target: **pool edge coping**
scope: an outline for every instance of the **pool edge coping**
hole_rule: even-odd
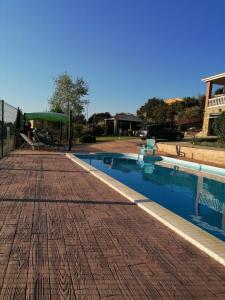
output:
[[[122,195],[129,200],[137,205],[153,217],[175,232],[180,236],[221,264],[225,267],[225,243],[207,232],[172,212],[155,202],[134,190],[103,172],[97,169],[86,163],[71,153],[65,153],[66,157],[71,160],[77,164]]]

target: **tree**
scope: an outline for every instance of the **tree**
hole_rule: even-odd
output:
[[[213,125],[213,128],[220,141],[223,143],[225,143],[225,112],[222,113],[216,118]]]
[[[97,125],[99,122],[103,122],[105,118],[106,119],[111,117],[111,116],[109,112],[105,112],[103,113],[95,113],[88,119],[88,123],[93,125]]]
[[[50,109],[52,112],[63,113],[62,107],[60,102],[58,101],[54,103]]]
[[[161,107],[166,106],[166,103],[162,100],[164,99],[155,98],[155,97],[147,100],[147,101],[143,106],[142,105],[138,111],[137,109],[137,116],[144,119],[147,122],[157,122],[156,117],[156,111],[160,112],[159,111]]]
[[[86,82],[81,78],[77,78],[77,79],[74,83],[70,74],[64,73],[59,75],[58,76],[54,81],[55,81],[55,89],[51,98],[49,101],[50,106],[50,110],[56,112],[63,112],[67,114],[69,113],[69,110],[72,110],[73,115],[79,115],[82,113],[83,107],[82,97],[83,97],[88,94],[88,86]]]
[[[198,105],[200,108],[203,114],[204,111],[205,105],[205,95],[199,94],[197,98],[198,100]]]
[[[214,95],[219,95],[224,93],[224,88],[222,87],[220,88],[218,88],[214,93]]]
[[[179,112],[177,118],[179,122],[185,122],[189,123],[194,122],[201,122],[203,118],[202,113],[202,111],[200,107],[198,106],[193,106],[187,110]]]
[[[92,134],[96,135],[100,135],[104,133],[105,129],[105,124],[104,120],[111,117],[110,113],[109,112],[106,112],[102,113],[95,113],[88,119],[89,127],[90,131],[91,129]]]
[[[153,115],[151,119],[155,122],[153,123],[161,124],[169,122],[168,117],[169,107],[166,103],[162,105],[160,105],[154,108],[153,113]]]
[[[195,122],[199,121],[200,123],[203,119],[203,115],[205,100],[205,95],[200,95],[197,97],[184,97],[182,102],[176,102],[170,105],[164,102],[163,99],[157,98],[153,98],[149,99],[146,103],[137,110],[137,115],[142,118],[147,122],[152,122],[160,124],[166,123],[172,125],[178,122],[186,122],[184,121],[190,122],[194,121]]]
[[[130,113],[124,112],[118,112],[114,115],[117,116],[126,115]]]
[[[84,114],[78,114],[80,115],[75,115],[73,119],[75,124],[80,124],[84,125],[86,122]]]
[[[183,99],[184,107],[187,108],[188,108],[198,105],[198,99],[195,97],[184,97]]]

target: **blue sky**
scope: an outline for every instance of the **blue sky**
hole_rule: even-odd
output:
[[[225,0],[219,0],[112,0],[45,0],[41,1],[23,0],[0,0],[0,98],[13,105],[21,107],[25,112],[36,111],[45,111],[48,107],[48,100],[51,96],[54,88],[53,79],[57,75],[66,71],[75,79],[79,76],[84,78],[88,82],[90,90],[87,98],[91,101],[89,108],[89,113],[108,111],[113,114],[117,112],[135,112],[148,98],[156,96],[164,98],[189,96],[204,93],[204,85],[200,80],[205,77],[219,73],[225,72],[225,38]]]

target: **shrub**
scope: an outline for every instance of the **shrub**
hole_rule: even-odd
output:
[[[85,134],[83,135],[79,138],[79,141],[82,143],[95,143],[96,141],[95,136],[90,134]]]
[[[215,132],[218,137],[219,140],[223,143],[225,143],[225,112],[223,112],[220,116],[215,119],[213,126],[213,128]]]
[[[96,135],[100,135],[104,134],[104,126],[96,125],[93,129],[93,133]]]
[[[84,135],[88,134],[93,135],[92,131],[88,128],[84,128],[82,132],[82,135]]]

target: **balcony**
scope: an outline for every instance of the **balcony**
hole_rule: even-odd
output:
[[[221,94],[217,96],[215,96],[213,97],[208,100],[208,107],[216,106],[220,106],[224,105],[225,107],[225,94]]]

